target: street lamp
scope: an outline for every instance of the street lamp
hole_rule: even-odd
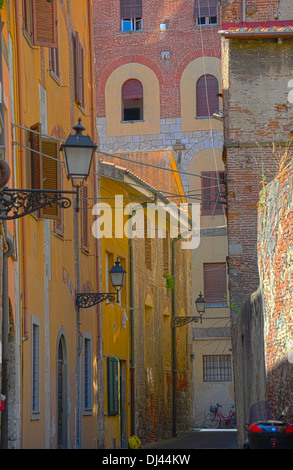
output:
[[[72,194],[76,194],[76,209],[78,212],[79,192],[79,188],[88,177],[94,153],[97,147],[89,136],[83,134],[84,128],[81,123],[80,117],[77,125],[73,127],[75,134],[70,134],[65,142],[61,145],[60,149],[63,153],[67,177],[72,181],[72,185],[76,188],[76,191],[45,190],[41,189],[12,189],[5,187],[10,177],[10,170],[8,164],[2,159],[0,159],[0,220],[14,220],[32,213],[41,209],[55,204],[63,209],[71,207],[71,202],[67,195]]]
[[[84,180],[88,178],[94,153],[98,147],[93,142],[89,135],[84,135],[83,132],[85,129],[81,123],[81,118],[79,118],[77,125],[73,127],[75,134],[70,134],[65,142],[61,145],[60,150],[63,151],[64,158],[67,178],[72,180],[72,184],[75,186],[81,186]],[[76,183],[76,180],[81,180],[81,183]]]
[[[196,308],[198,313],[199,313],[199,316],[175,316],[172,321],[172,326],[175,327],[180,327],[185,325],[191,322],[198,322],[202,323],[202,317],[205,311],[206,302],[200,291],[200,293],[198,297],[195,301]]]
[[[199,297],[195,300],[195,304],[198,312],[200,316],[200,321],[202,324],[202,317],[205,312],[206,302],[200,291]]]
[[[118,301],[118,294],[124,284],[125,276],[126,272],[121,265],[118,257],[114,265],[109,272],[111,280],[113,286],[116,291],[115,293],[76,293],[76,304],[78,308],[89,308],[105,300],[112,301],[110,302]]]

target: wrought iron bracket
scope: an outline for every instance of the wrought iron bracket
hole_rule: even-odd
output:
[[[202,318],[201,317],[191,316],[176,316],[172,318],[172,327],[180,327],[192,322],[202,322]]]
[[[82,308],[89,308],[96,305],[101,302],[104,301],[108,300],[110,302],[117,302],[118,300],[118,293],[76,293],[75,298],[75,302],[77,307]]]
[[[0,220],[12,220],[20,218],[46,207],[52,206],[53,204],[57,204],[60,208],[65,209],[71,207],[71,200],[66,196],[70,194],[77,194],[77,191],[63,191],[53,190],[31,189],[12,189],[5,187],[0,190]]]

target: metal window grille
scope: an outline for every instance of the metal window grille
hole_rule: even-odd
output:
[[[91,409],[92,404],[91,383],[91,341],[89,338],[85,338],[84,343],[84,406],[85,410]]]
[[[40,413],[40,364],[39,360],[40,352],[40,330],[39,325],[33,323],[32,328],[32,384],[31,401],[31,405],[32,413]]]
[[[204,382],[224,382],[233,380],[232,378],[231,355],[208,355],[203,357],[203,378]]]

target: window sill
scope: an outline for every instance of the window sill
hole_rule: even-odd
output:
[[[195,24],[194,27],[197,28],[201,27],[214,26],[218,26],[219,28],[220,24],[221,23],[210,23],[206,24]]]
[[[53,80],[55,81],[57,85],[61,86],[60,80],[60,76],[59,78],[58,76],[53,73],[55,72],[50,71],[50,75]]]
[[[129,120],[125,121],[121,120],[120,122],[123,124],[131,123],[135,123],[144,122],[144,120]]]
[[[122,35],[127,34],[140,33],[144,31],[143,29],[139,30],[131,30],[127,31],[121,30],[117,33]]]
[[[195,119],[197,120],[204,119],[210,119],[213,117],[211,116],[195,116],[194,120]]]
[[[218,302],[220,303],[216,303],[210,304],[212,303],[206,303],[206,308],[227,308],[228,306],[229,305],[225,302]]]

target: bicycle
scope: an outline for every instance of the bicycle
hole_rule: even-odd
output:
[[[222,412],[218,409],[223,406],[218,403],[217,402],[216,406],[211,405],[209,413],[205,416],[205,424],[207,428],[212,429],[216,429],[220,427],[221,427],[223,423],[225,426],[230,425],[234,428],[238,427],[237,426],[236,419],[236,412],[232,409],[234,409],[234,405],[229,405],[230,409],[228,416],[224,416]]]

